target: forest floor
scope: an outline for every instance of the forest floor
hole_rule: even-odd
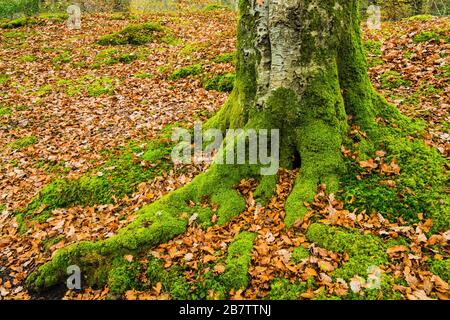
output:
[[[284,203],[297,174],[296,170],[280,170],[276,194],[266,206],[258,206],[253,198],[255,181],[244,179],[237,188],[247,200],[247,210],[225,225],[202,228],[192,219],[186,233],[152,250],[150,255],[162,262],[162,270],[176,270],[182,280],[153,277],[144,271],[139,274],[137,288],[112,296],[109,287],[78,290],[56,289],[37,296],[27,291],[23,282],[29,273],[52,257],[55,251],[76,241],[108,238],[132,220],[137,210],[187,183],[208,166],[192,165],[174,166],[170,158],[170,129],[175,126],[193,127],[194,122],[207,120],[226,100],[233,78],[236,29],[236,14],[226,10],[140,15],[114,14],[82,15],[82,30],[67,30],[63,16],[42,16],[33,24],[0,30],[0,299],[60,298],[69,299],[105,299],[113,296],[128,299],[211,298],[256,298],[309,299],[332,298],[359,299],[450,299],[449,277],[450,231],[431,233],[433,221],[418,211],[416,223],[387,220],[382,213],[348,209],[353,200],[330,197],[320,190],[306,218],[290,230],[283,229]],[[408,116],[426,121],[425,143],[448,159],[450,152],[450,18],[422,18],[383,23],[380,31],[363,30],[370,76],[376,89]],[[351,259],[348,250],[324,248],[305,232],[306,228],[317,221],[358,231],[350,233],[352,241],[380,242],[384,261],[380,267],[385,279],[380,290],[367,289],[368,281],[361,276],[337,277],[336,272]],[[235,235],[244,230],[258,234],[247,254],[249,260],[243,271],[250,276],[245,290],[216,291],[214,277],[226,274],[232,259],[227,258],[228,249],[235,243]],[[130,23],[139,24],[153,21],[163,27],[154,40],[142,45],[105,46],[97,44],[98,37],[120,31]],[[358,164],[362,174],[398,175],[395,163],[384,164],[381,150],[378,157]],[[175,287],[186,285],[189,291],[199,283],[207,284],[186,297]],[[125,256],[126,261],[149,265],[149,256]],[[385,188],[393,188],[394,181],[387,180]],[[337,226],[335,237],[345,236]],[[56,193],[58,200],[43,199]]]

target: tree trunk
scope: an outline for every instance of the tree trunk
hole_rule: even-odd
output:
[[[367,67],[363,51],[359,21],[359,8],[357,0],[268,0],[263,1],[245,0],[240,3],[240,20],[238,28],[238,49],[237,78],[234,91],[224,108],[209,122],[209,126],[223,129],[239,127],[250,128],[279,128],[280,132],[282,167],[293,166],[296,158],[300,158],[301,173],[294,189],[286,204],[286,225],[291,225],[306,212],[303,201],[312,201],[318,183],[326,183],[329,192],[337,192],[339,175],[343,170],[340,148],[348,128],[347,117],[351,115],[355,122],[366,130],[373,128],[382,105],[386,105],[373,89],[367,74]]]

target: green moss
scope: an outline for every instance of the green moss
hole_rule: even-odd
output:
[[[311,241],[326,249],[341,253],[347,252],[350,256],[349,261],[331,273],[336,278],[341,278],[345,280],[350,280],[353,276],[358,275],[363,277],[367,276],[367,271],[370,266],[379,266],[388,262],[388,258],[386,252],[386,246],[381,239],[372,235],[363,235],[355,231],[351,231],[318,223],[314,223],[308,227],[306,236]]]
[[[118,257],[114,260],[111,271],[108,274],[108,286],[112,294],[122,294],[127,290],[134,289],[138,289],[140,285],[138,278],[139,274],[141,271],[141,267],[139,263],[134,261],[130,262],[122,257]]]
[[[278,179],[277,175],[265,175],[263,176],[262,176],[256,189],[254,193],[254,197],[257,202],[263,205],[267,204],[268,202],[275,193],[276,186]]]
[[[230,53],[222,53],[213,58],[212,61],[214,63],[225,63],[234,62],[236,58],[236,53],[234,52]]]
[[[443,280],[448,282],[450,285],[450,259],[445,259],[443,260],[432,260],[430,263],[430,271],[442,278]]]
[[[392,70],[388,70],[381,75],[381,87],[385,89],[393,89],[398,88],[403,86],[406,87],[410,87],[412,82],[408,80],[404,80],[401,75],[397,72]]]
[[[364,48],[367,55],[367,59],[369,67],[372,67],[383,64],[381,46],[381,42],[379,41],[372,40],[368,40],[364,42]]]
[[[6,74],[1,73],[0,76],[0,85],[6,84],[6,83],[10,81],[10,76]]]
[[[172,268],[168,271],[164,269],[162,261],[153,257],[149,257],[149,261],[147,269],[147,274],[149,281],[152,286],[156,285],[158,282],[162,284],[163,291],[169,293],[172,298],[178,300],[191,299],[191,289],[184,276],[179,271],[174,268]]]
[[[43,19],[43,20],[59,23],[61,23],[66,22],[69,16],[67,13],[59,12],[48,12],[46,13],[42,13],[38,15],[39,19]]]
[[[27,38],[28,37],[28,33],[24,32],[12,31],[11,32],[7,32],[3,33],[3,35],[5,38],[12,39],[20,39],[22,40]]]
[[[251,259],[251,252],[253,248],[253,243],[256,237],[256,234],[248,232],[241,232],[233,240],[228,249],[228,254],[226,262],[226,268],[225,273],[221,275],[221,280],[228,288],[239,289],[245,289],[248,284],[248,270]]]
[[[419,139],[412,139],[413,135],[420,138],[423,128],[421,124],[406,120],[396,121],[391,119],[397,128],[388,126],[379,128],[371,139],[375,144],[368,143],[362,136],[360,141],[354,141],[354,145],[367,154],[367,158],[375,158],[375,150],[384,150],[388,153],[385,158],[385,163],[390,163],[395,160],[400,168],[400,174],[393,176],[385,176],[375,172],[361,177],[360,172],[364,170],[350,160],[346,160],[349,170],[341,179],[343,192],[338,196],[346,202],[347,209],[352,210],[357,208],[371,212],[376,211],[388,218],[396,218],[400,217],[412,223],[418,222],[417,214],[423,213],[425,217],[433,219],[433,230],[447,230],[450,226],[449,204],[450,198],[444,191],[445,187],[448,183],[448,174],[445,169],[446,160],[434,149],[427,146]],[[381,184],[383,180],[391,180],[395,181],[395,187]]]
[[[434,41],[439,43],[440,41],[440,35],[434,32],[430,32],[426,31],[418,34],[413,37],[413,41],[416,43],[424,42],[429,41]]]
[[[180,56],[189,56],[193,54],[194,53],[207,48],[209,46],[209,42],[194,42],[186,44],[178,53]]]
[[[135,45],[142,45],[152,41],[155,37],[155,32],[162,32],[163,30],[161,26],[155,23],[147,23],[141,24],[129,25],[119,32],[102,36],[97,41],[98,44],[103,45],[128,45],[126,44]]]
[[[220,4],[210,4],[206,6],[203,9],[203,11],[207,12],[211,11],[222,10],[226,10],[227,8],[227,7]]]
[[[301,294],[307,291],[308,287],[307,282],[299,282],[298,279],[295,283],[291,283],[288,279],[275,279],[271,284],[270,288],[270,292],[267,298],[270,300],[296,300],[300,299]]]
[[[115,82],[114,79],[107,76],[103,76],[102,78],[96,79],[92,82],[86,86],[88,95],[92,97],[96,97],[100,96],[104,94],[111,95],[113,94],[115,89],[114,86]]]
[[[434,17],[434,16],[427,14],[423,14],[421,15],[417,15],[406,18],[407,21],[428,21],[433,19]]]
[[[52,61],[54,65],[59,65],[69,63],[71,60],[71,55],[70,51],[64,50],[66,51],[64,51],[54,58],[53,57]]]
[[[28,17],[22,17],[16,19],[5,22],[0,25],[1,28],[6,29],[11,29],[23,27],[28,26],[32,26],[38,23],[38,22],[36,19]]]
[[[134,77],[141,79],[153,78],[153,74],[142,71],[139,72],[134,74]]]
[[[6,146],[12,150],[17,151],[26,148],[36,143],[36,137],[32,136],[26,136],[21,138],[20,138],[9,144]]]
[[[212,75],[206,76],[203,80],[203,87],[207,90],[215,90],[221,92],[230,92],[233,90],[234,84],[236,77],[234,73],[225,73],[227,74],[222,74]]]
[[[0,117],[8,116],[12,114],[12,109],[9,107],[5,107],[1,105],[0,106]]]
[[[37,60],[36,56],[32,55],[24,55],[20,57],[20,61],[23,62],[32,62]]]
[[[126,195],[129,195],[136,190],[137,185],[158,175],[167,170],[171,164],[163,160],[169,157],[172,149],[172,143],[164,140],[149,142],[145,150],[132,145],[130,147],[118,150],[118,154],[110,158],[105,164],[94,171],[84,175],[78,179],[59,179],[44,187],[36,197],[32,201],[25,210],[26,214],[33,216],[37,210],[45,208],[40,215],[40,220],[45,219],[50,212],[56,208],[62,208],[77,205],[88,205],[114,203],[114,198],[121,198]],[[142,164],[143,161],[152,164],[154,167],[147,167]],[[137,152],[142,153],[141,157],[136,155]]]
[[[139,58],[137,54],[133,53],[120,53],[118,49],[109,48],[111,49],[106,49],[99,52],[96,56],[94,60],[93,68],[97,68],[101,66],[102,65],[113,65],[117,63],[130,63],[138,59]]]
[[[177,69],[173,71],[173,72],[169,78],[171,80],[176,80],[190,76],[194,76],[200,74],[202,71],[202,66],[199,64],[195,64],[186,67]]]
[[[309,257],[309,255],[310,255],[308,250],[300,246],[298,247],[297,247],[293,250],[290,261],[294,262],[296,264],[300,263],[303,260]]]

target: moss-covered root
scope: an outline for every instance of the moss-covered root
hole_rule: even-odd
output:
[[[228,256],[227,256],[225,273],[221,277],[221,282],[229,289],[236,289],[234,290],[245,289],[248,285],[248,270],[251,259],[251,252],[253,247],[253,243],[256,237],[256,233],[242,232],[236,236],[228,249]]]

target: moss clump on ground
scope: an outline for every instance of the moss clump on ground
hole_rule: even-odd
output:
[[[12,20],[10,20],[1,24],[0,23],[0,28],[7,29],[11,29],[18,28],[26,26],[32,26],[38,24],[38,22],[35,18],[27,17],[23,17]]]
[[[267,299],[272,300],[298,300],[301,294],[307,291],[308,287],[308,282],[301,282],[297,280],[295,283],[291,283],[288,279],[276,279],[271,283],[269,295],[268,294]]]
[[[6,84],[10,79],[10,76],[6,74],[1,73],[0,76],[0,85]]]
[[[430,271],[442,278],[443,280],[448,282],[450,285],[450,259],[445,259],[443,260],[432,260],[430,263]]]
[[[202,66],[199,64],[196,64],[192,65],[174,70],[172,74],[170,75],[169,79],[172,80],[176,80],[190,76],[192,76],[199,75],[202,71]]]
[[[388,70],[381,75],[381,87],[385,89],[393,89],[401,87],[410,87],[411,85],[411,81],[405,80],[402,78],[401,74],[396,71],[390,70]]]
[[[374,140],[374,144],[368,144],[366,139],[362,138],[353,145],[360,149],[360,157],[364,154],[368,158],[376,158],[375,150],[383,150],[387,152],[384,161],[389,164],[394,160],[400,168],[400,175],[388,175],[375,172],[361,176],[360,172],[364,170],[356,163],[346,159],[348,171],[341,178],[343,192],[337,196],[346,202],[347,209],[352,210],[357,208],[371,212],[377,211],[387,218],[393,219],[401,217],[406,220],[413,223],[418,222],[418,214],[423,213],[425,217],[433,219],[433,230],[447,230],[450,226],[450,196],[444,191],[448,181],[448,174],[445,169],[446,161],[436,150],[425,145],[420,139],[423,128],[420,124],[396,122],[392,123],[399,128],[393,128],[388,126],[379,128],[380,134]],[[384,179],[393,181],[395,185],[383,183]]]
[[[383,64],[381,46],[381,42],[379,41],[372,40],[368,40],[364,42],[364,48],[366,53],[366,57],[368,64],[369,67],[372,67]]]
[[[97,68],[101,66],[102,65],[112,65],[118,63],[130,63],[140,58],[139,57],[136,53],[122,53],[118,51],[120,50],[114,49],[106,49],[101,51],[96,55],[94,62],[95,61],[92,67]]]
[[[418,34],[413,37],[413,41],[416,43],[431,41],[440,42],[440,35],[434,32],[430,32],[426,31]]]
[[[23,149],[36,143],[36,138],[33,136],[25,136],[27,137],[23,137],[16,140],[6,146],[12,150],[17,151]]]
[[[129,261],[122,257],[118,257],[113,261],[112,265],[112,269],[108,276],[108,286],[112,294],[121,294],[130,289],[138,289],[140,286],[139,280],[139,275],[142,269],[139,263],[135,261]]]
[[[297,247],[293,250],[290,261],[291,261],[297,264],[298,263],[299,263],[303,260],[309,257],[309,255],[310,255],[308,250],[300,246],[298,247]]]
[[[234,62],[236,58],[236,53],[234,52],[230,53],[223,53],[218,55],[211,60],[214,63],[225,63]]]
[[[149,262],[147,268],[147,274],[150,286],[155,286],[158,282],[162,284],[163,291],[169,293],[172,299],[181,300],[187,299],[191,299],[191,293],[192,291],[190,286],[181,272],[180,272],[173,267],[168,271],[164,269],[162,261],[153,257],[149,257]]]
[[[345,280],[350,280],[353,276],[357,275],[365,277],[370,266],[379,266],[388,262],[388,258],[386,253],[387,245],[379,238],[372,235],[363,235],[355,231],[344,230],[343,228],[330,226],[318,223],[315,223],[309,226],[306,236],[311,241],[326,249],[341,253],[348,253],[350,257],[349,261],[337,269],[331,274],[336,278],[341,278]]]
[[[163,28],[158,24],[149,22],[149,23],[130,25],[125,28],[119,32],[103,36],[98,39],[97,42],[100,45],[140,45],[145,44],[151,41],[155,38],[155,33],[163,31]]]
[[[12,113],[12,109],[9,107],[5,107],[1,105],[0,106],[0,117],[7,116],[11,115]]]
[[[251,252],[253,248],[253,243],[256,237],[256,234],[248,232],[242,232],[236,236],[228,249],[228,256],[227,256],[225,273],[221,275],[221,282],[231,289],[245,289],[248,284],[248,270],[251,259]]]
[[[215,90],[221,92],[231,92],[233,89],[236,76],[234,73],[225,73],[227,74],[210,75],[206,76],[203,80],[203,87],[207,90]]]

